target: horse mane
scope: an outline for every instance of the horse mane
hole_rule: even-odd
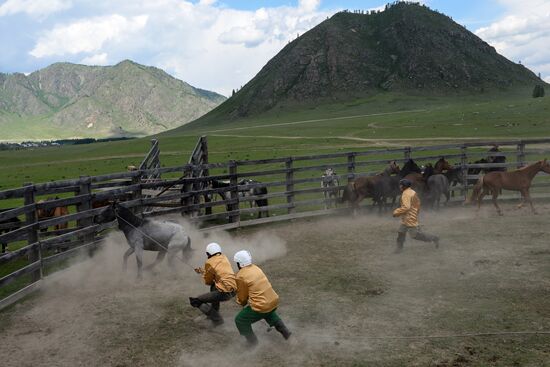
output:
[[[120,205],[116,205],[116,209],[117,215],[127,222],[123,224],[129,224],[134,227],[139,227],[145,224],[148,221],[145,219],[143,219],[136,215],[129,209],[125,207]]]

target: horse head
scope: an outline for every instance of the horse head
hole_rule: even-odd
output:
[[[409,159],[404,165],[402,170],[401,170],[399,174],[403,177],[404,177],[411,173],[421,173],[421,169],[420,168],[413,160],[414,159]]]
[[[98,224],[110,222],[115,220],[117,216],[116,209],[116,202],[112,202],[111,204],[103,207],[102,206],[102,210],[98,214],[94,216],[93,220],[95,224]]]
[[[399,174],[400,172],[400,168],[396,161],[390,161],[389,164],[388,168],[390,175],[393,174]]]
[[[547,160],[546,157],[543,161],[539,161],[541,162],[541,168],[540,170],[546,173],[550,174],[550,164]]]
[[[447,160],[443,157],[441,157],[436,163],[434,168],[436,172],[441,172],[445,170],[449,170],[453,169],[453,168]]]
[[[427,178],[433,175],[435,171],[434,167],[429,163],[428,163],[424,169],[423,173],[422,174],[424,178]]]

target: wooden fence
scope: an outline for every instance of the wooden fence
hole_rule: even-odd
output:
[[[254,160],[244,160],[215,163],[208,163],[207,137],[201,137],[187,164],[175,167],[160,167],[159,143],[154,139],[151,149],[138,170],[38,184],[27,184],[20,188],[0,191],[0,206],[3,200],[20,200],[20,206],[0,212],[0,223],[17,217],[22,223],[14,226],[11,231],[0,235],[0,243],[9,243],[12,251],[0,257],[0,267],[13,267],[14,271],[0,278],[0,291],[11,286],[15,293],[0,302],[0,308],[13,302],[37,287],[50,266],[84,250],[92,253],[102,242],[106,230],[113,227],[113,223],[95,225],[93,218],[102,210],[93,204],[102,200],[125,200],[124,205],[148,216],[176,213],[186,216],[190,221],[203,228],[229,229],[243,226],[345,211],[345,207],[336,208],[334,200],[326,201],[324,192],[333,188],[322,188],[320,175],[329,166],[339,172],[340,190],[354,177],[377,174],[392,160],[402,163],[412,158],[420,164],[434,162],[443,156],[463,172],[463,183],[453,188],[456,201],[463,201],[470,187],[465,180],[479,177],[466,174],[469,168],[507,167],[514,168],[523,166],[550,154],[550,139],[513,140],[496,142],[490,141],[435,146],[395,148]],[[61,206],[73,208],[68,215],[45,219],[37,218],[37,210],[54,208]],[[540,175],[535,179],[533,196],[545,195],[550,184],[549,175]],[[505,164],[474,164],[476,160],[496,155],[507,157]],[[67,196],[59,199],[41,202],[37,198],[61,194]],[[50,227],[65,223],[70,224],[68,229],[47,231]],[[488,153],[486,149],[496,143],[500,146],[500,153]],[[226,182],[226,187],[212,188],[213,179]],[[267,188],[266,194],[250,194],[253,188]],[[259,207],[250,205],[265,198],[270,205]],[[258,219],[253,216],[269,210],[269,216]],[[334,208],[325,209],[327,203]],[[254,178],[255,182],[243,181]]]

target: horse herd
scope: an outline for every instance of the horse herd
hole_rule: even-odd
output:
[[[330,188],[326,183],[334,181],[327,177],[328,172],[337,178],[333,169],[327,169],[322,178],[322,187],[329,188],[324,194],[327,201],[334,196],[334,203],[341,203],[348,202],[355,212],[362,200],[366,198],[372,198],[373,204],[378,206],[380,213],[386,206],[387,199],[391,199],[394,208],[396,199],[400,194],[399,183],[401,179],[411,180],[413,189],[418,193],[422,201],[430,208],[439,208],[442,195],[449,202],[451,187],[465,181],[469,185],[473,185],[472,196],[466,200],[465,204],[476,202],[479,210],[484,196],[491,195],[493,203],[499,215],[503,214],[496,200],[503,190],[519,191],[521,195],[520,209],[527,202],[536,214],[529,192],[532,180],[540,172],[550,173],[550,165],[546,159],[534,163],[513,171],[508,171],[502,165],[486,168],[472,167],[468,169],[466,178],[464,181],[463,172],[458,164],[452,165],[442,157],[433,165],[428,164],[421,169],[411,158],[406,162],[401,170],[394,160],[380,173],[376,175],[359,177],[347,184],[343,189],[342,197],[338,199],[339,191],[336,187]],[[497,163],[504,163],[503,156],[497,161],[490,158],[476,161],[475,164]],[[331,191],[331,198],[326,194]],[[477,178],[480,173],[484,173],[481,177]]]
[[[344,187],[342,195],[337,202],[343,203],[348,202],[352,208],[357,209],[360,202],[366,198],[372,198],[374,205],[378,207],[380,213],[386,206],[387,201],[391,200],[392,207],[395,206],[396,200],[400,194],[399,181],[405,178],[410,180],[413,184],[413,188],[420,196],[422,200],[430,207],[439,207],[442,195],[449,201],[450,197],[450,185],[460,182],[460,170],[452,166],[442,156],[434,165],[429,164],[421,168],[410,158],[401,169],[395,161],[389,162],[389,165],[380,173],[376,175],[359,177],[349,183]]]

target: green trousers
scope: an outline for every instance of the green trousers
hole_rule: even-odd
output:
[[[266,313],[262,313],[255,311],[248,305],[239,312],[235,318],[235,323],[240,334],[244,336],[248,335],[253,334],[253,331],[251,325],[256,322],[265,319],[270,326],[274,326],[280,319],[276,312],[276,309]]]

